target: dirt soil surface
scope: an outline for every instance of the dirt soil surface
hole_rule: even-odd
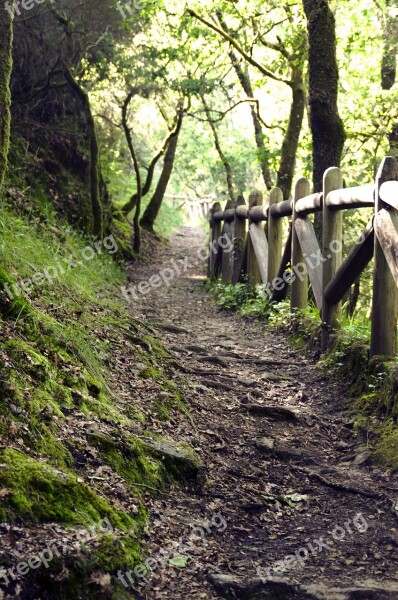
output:
[[[153,501],[146,551],[154,559],[152,576],[129,588],[135,598],[189,600],[224,598],[323,598],[327,600],[398,598],[397,548],[398,544],[398,477],[374,463],[365,441],[356,434],[353,423],[344,411],[346,400],[345,383],[319,369],[311,356],[292,349],[283,334],[267,329],[266,325],[219,310],[204,289],[205,262],[197,256],[206,243],[203,230],[188,227],[175,232],[168,245],[161,248],[150,262],[131,265],[131,284],[135,285],[166,268],[182,271],[167,284],[156,287],[133,303],[132,313],[150,323],[178,364],[185,379],[184,392],[191,420],[176,412],[160,433],[178,445],[191,445],[205,468],[206,480],[193,488],[173,488]]]

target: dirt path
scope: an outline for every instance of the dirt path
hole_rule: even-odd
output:
[[[133,285],[189,256],[191,267],[166,286],[162,285],[135,302],[133,310],[153,324],[162,323],[167,329],[161,334],[165,345],[186,370],[195,370],[202,374],[186,373],[185,397],[196,428],[176,414],[161,432],[177,443],[190,443],[206,468],[207,483],[198,490],[173,489],[153,503],[147,553],[156,560],[149,583],[135,588],[135,598],[188,600],[220,598],[228,589],[235,598],[320,598],[342,600],[346,598],[398,598],[398,577],[396,556],[398,544],[398,521],[395,507],[398,501],[398,477],[375,466],[341,409],[344,399],[344,386],[320,372],[310,358],[291,349],[281,334],[264,330],[264,326],[218,310],[203,289],[203,261],[198,261],[197,254],[204,244],[204,233],[197,229],[184,228],[174,235],[169,246],[161,250],[151,264],[131,267]],[[165,566],[160,566],[159,551],[163,551]],[[275,406],[288,410],[282,411],[269,410]],[[173,564],[167,564],[176,552]],[[337,593],[331,587],[346,591]]]

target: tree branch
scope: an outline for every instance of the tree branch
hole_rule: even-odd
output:
[[[187,11],[189,15],[195,18],[221,36],[237,50],[247,62],[256,68],[265,76],[272,79],[286,84],[291,87],[292,85],[291,81],[279,77],[267,69],[257,61],[240,46],[233,37],[214,24],[204,18],[193,10],[188,8]]]

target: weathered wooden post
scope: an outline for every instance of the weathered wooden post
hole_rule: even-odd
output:
[[[324,173],[323,186],[323,224],[322,247],[323,266],[322,277],[322,289],[323,293],[331,280],[333,279],[342,262],[342,251],[343,247],[342,238],[342,228],[343,218],[342,211],[338,210],[333,210],[327,206],[327,197],[330,192],[343,188],[343,178],[341,170],[336,167],[331,167]],[[341,315],[341,302],[331,305],[323,298],[321,314],[322,320],[322,347],[324,351],[327,347],[329,342],[330,331],[339,327]]]
[[[209,258],[208,265],[209,263],[208,273],[209,279],[215,276],[216,263],[219,247],[219,240],[221,236],[221,221],[214,219],[214,214],[221,211],[221,206],[219,202],[215,202],[210,211],[210,235],[209,254]]]
[[[222,284],[228,284],[232,282],[233,270],[233,246],[234,228],[235,208],[235,204],[232,200],[228,200],[225,207],[224,214],[224,224],[222,236],[223,237],[222,244]]]
[[[396,352],[396,338],[398,294],[396,285],[377,235],[374,235],[374,261],[371,339],[370,353],[371,357],[376,355],[395,356]],[[377,173],[375,187],[375,215],[384,208],[389,208],[380,198],[379,191],[382,184],[386,181],[398,179],[398,162],[393,156],[384,158]]]
[[[233,242],[234,246],[233,255],[233,270],[232,283],[234,284],[238,283],[240,275],[246,239],[246,218],[239,213],[239,207],[244,213],[247,209],[246,204],[243,196],[239,196],[236,203],[234,226],[234,238]]]
[[[268,283],[270,283],[277,277],[282,255],[282,244],[283,228],[282,219],[278,218],[272,217],[271,212],[271,207],[279,202],[283,201],[283,194],[281,188],[275,188],[270,192],[268,218]]]
[[[248,280],[248,283],[253,287],[262,282],[261,275],[257,260],[255,254],[253,245],[249,235],[248,234],[247,249]],[[261,206],[263,203],[263,196],[261,192],[255,191],[250,194],[249,199],[249,210],[256,206]],[[249,219],[249,229],[251,222],[249,217]]]
[[[296,210],[296,202],[300,199],[310,195],[310,182],[305,178],[300,178],[296,183],[293,202],[292,242],[292,254],[291,258],[292,270],[291,299],[290,304],[291,311],[298,309],[306,309],[308,301],[308,279],[307,268],[296,231],[295,226],[295,222],[298,217]]]

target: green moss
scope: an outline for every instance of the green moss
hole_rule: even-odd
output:
[[[0,513],[0,520],[15,520],[26,523],[55,522],[66,524],[85,525],[98,522],[103,518],[107,517],[117,526],[126,531],[135,525],[132,518],[110,507],[108,503],[74,475],[70,473],[56,470],[48,463],[38,461],[29,457],[23,453],[13,450],[5,450],[0,452],[0,461],[3,466],[0,472],[0,481],[2,486],[11,492],[4,500]]]
[[[150,379],[156,381],[157,381],[161,378],[161,374],[160,370],[156,368],[151,365],[147,365],[139,374],[139,376],[143,379]]]
[[[46,590],[46,597],[68,600],[72,598],[80,598],[83,588],[85,600],[97,600],[101,599],[118,600],[135,598],[129,589],[127,596],[125,589],[117,576],[120,571],[124,573],[134,568],[145,560],[140,545],[134,532],[124,533],[114,530],[101,534],[97,528],[95,534],[97,539],[95,543],[82,544],[78,553],[73,552],[59,558],[55,556],[46,569],[43,565],[38,571],[29,571],[30,590],[38,595],[40,590]],[[103,585],[97,580],[99,574],[110,576],[109,586],[104,580]]]
[[[145,341],[149,348],[151,356],[156,359],[160,360],[165,359],[170,359],[171,355],[166,350],[159,339],[153,337],[148,335],[143,335],[142,338]]]
[[[34,375],[36,379],[43,380],[49,377],[52,369],[48,359],[36,349],[32,343],[30,344],[18,338],[13,338],[4,344],[3,348],[12,360],[17,368],[22,368],[27,375]]]
[[[191,419],[186,407],[186,403],[179,386],[176,382],[167,376],[163,367],[162,362],[167,364],[171,357],[158,340],[149,336],[143,336],[150,352],[146,353],[139,350],[139,356],[146,365],[144,369],[140,372],[140,376],[144,379],[149,379],[157,383],[159,387],[159,394],[152,406],[158,418],[165,421],[170,420],[170,414],[172,410],[177,410],[185,414]]]
[[[132,435],[128,440],[117,441],[113,438],[98,431],[88,433],[88,439],[90,443],[99,449],[101,458],[129,483],[133,485],[138,484],[148,485],[155,488],[163,487],[164,477],[165,473],[161,463],[152,459],[145,444],[140,440]]]
[[[0,264],[0,319],[5,333],[0,342],[0,432],[4,437],[4,448],[13,438],[22,439],[26,453],[11,449],[0,451],[0,487],[6,491],[0,506],[0,520],[34,526],[44,522],[55,522],[65,526],[88,525],[107,517],[116,530],[113,537],[105,536],[98,546],[83,549],[80,558],[71,556],[61,563],[53,562],[49,570],[38,570],[32,589],[39,598],[44,590],[59,599],[79,597],[83,586],[85,598],[104,598],[108,592],[92,581],[92,573],[110,573],[113,578],[109,597],[118,598],[125,592],[115,577],[115,571],[132,569],[140,554],[140,539],[147,518],[140,499],[143,488],[161,489],[167,481],[184,480],[184,468],[166,474],[168,466],[161,457],[154,455],[144,442],[129,434],[123,441],[116,426],[111,436],[92,436],[87,439],[64,440],[64,419],[75,412],[84,413],[93,423],[124,424],[123,431],[136,432],[135,421],[145,422],[145,415],[132,405],[119,409],[110,387],[113,344],[121,339],[138,340],[137,359],[145,362],[144,376],[154,381],[159,388],[158,407],[168,417],[172,409],[186,410],[179,384],[168,376],[168,366],[172,359],[157,338],[151,335],[128,315],[123,302],[118,300],[120,286],[126,279],[115,259],[104,252],[90,263],[78,264],[72,271],[64,270],[53,281],[33,286],[28,298],[22,295],[11,301],[4,289],[45,270],[49,266],[63,262],[71,255],[79,262],[82,250],[94,243],[57,221],[39,182],[29,197],[22,194],[18,203],[8,208],[6,204],[0,205],[0,226],[2,237]],[[131,487],[137,509],[134,514],[114,508],[97,490],[95,480],[86,485],[81,478],[82,458],[89,444],[97,448],[99,461],[112,467]]]
[[[146,421],[146,415],[135,406],[131,404],[126,407],[125,412],[126,416],[133,421],[137,421],[140,423],[144,424]]]
[[[0,85],[0,104],[2,107],[2,113],[0,159],[0,187],[2,187],[7,169],[7,161],[10,141],[11,119],[11,100],[10,81],[13,63],[12,45],[13,33],[13,20],[11,15],[3,15],[0,25],[0,34],[2,41],[0,52],[0,62],[2,66],[1,71],[2,75]]]
[[[181,445],[177,447],[166,440],[155,440],[147,443],[148,452],[158,459],[161,460],[165,468],[165,472],[172,483],[178,483],[190,481],[201,482],[202,478],[202,470],[197,456],[191,447]]]
[[[388,420],[377,427],[380,436],[375,445],[375,456],[382,462],[395,469],[398,469],[398,425],[392,420]]]
[[[71,468],[75,466],[75,462],[71,453],[57,437],[58,430],[58,426],[53,426],[53,432],[50,424],[46,422],[31,421],[29,427],[29,431],[22,435],[24,442],[34,451],[47,460],[53,465],[59,468]]]

